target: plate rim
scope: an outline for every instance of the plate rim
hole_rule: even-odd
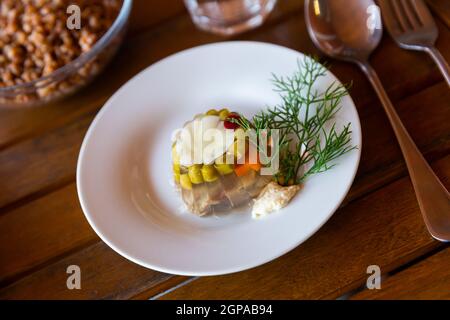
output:
[[[353,184],[360,164],[363,140],[360,117],[355,103],[350,93],[347,96],[354,110],[357,120],[356,124],[352,122],[352,131],[356,133],[360,140],[359,144],[356,149],[357,157],[351,178],[342,196],[330,212],[323,221],[293,244],[286,249],[280,251],[276,254],[254,263],[241,264],[237,267],[224,269],[218,269],[200,272],[201,271],[192,271],[171,268],[166,268],[160,265],[150,263],[134,257],[115,245],[109,238],[100,231],[91,217],[83,198],[83,190],[81,180],[81,169],[88,142],[95,129],[97,124],[113,103],[116,98],[130,82],[141,76],[150,69],[180,55],[203,49],[210,47],[236,45],[257,45],[275,47],[279,49],[290,51],[303,57],[308,57],[308,55],[288,47],[272,43],[257,41],[238,40],[236,41],[221,41],[200,45],[176,52],[153,63],[143,69],[137,73],[120,86],[108,99],[103,105],[92,121],[83,139],[80,149],[77,161],[76,174],[76,186],[79,202],[84,215],[90,226],[96,233],[98,237],[112,249],[121,256],[139,265],[156,271],[175,275],[186,276],[212,276],[229,274],[247,270],[263,265],[280,257],[295,249],[310,238],[328,222],[341,205]],[[327,72],[337,79],[341,83],[342,83],[336,75],[328,69]]]

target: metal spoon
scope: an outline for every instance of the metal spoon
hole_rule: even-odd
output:
[[[372,0],[305,0],[305,14],[308,31],[315,45],[325,53],[331,57],[356,63],[368,77],[382,103],[400,145],[413,185],[425,223],[431,235],[439,241],[450,241],[450,195],[434,173],[407,132],[395,110],[375,71],[368,62],[369,56],[378,45],[382,36],[382,26],[379,8]]]

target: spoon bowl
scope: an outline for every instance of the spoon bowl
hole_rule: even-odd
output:
[[[330,56],[340,59],[354,62],[367,60],[372,52],[378,45],[381,40],[382,34],[382,27],[378,8],[372,0],[360,0],[356,1],[342,0],[306,0],[305,4],[306,20],[310,36],[315,45],[325,53]]]

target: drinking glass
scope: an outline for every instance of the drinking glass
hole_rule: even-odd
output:
[[[187,7],[195,24],[201,29],[207,31],[223,35],[230,35],[239,33],[261,25],[272,10],[278,0],[184,0]]]

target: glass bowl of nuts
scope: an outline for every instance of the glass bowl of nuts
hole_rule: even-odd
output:
[[[88,83],[98,74],[114,55],[122,42],[125,34],[132,5],[132,0],[0,0],[0,107],[18,108],[42,105],[71,94]]]

